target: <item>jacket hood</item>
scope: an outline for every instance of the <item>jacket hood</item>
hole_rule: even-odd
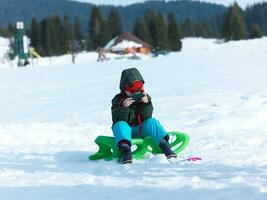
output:
[[[130,69],[126,69],[122,71],[120,83],[120,90],[123,92],[126,85],[131,85],[135,82],[138,81],[142,81],[144,84],[145,82],[140,72],[135,68],[128,68]]]

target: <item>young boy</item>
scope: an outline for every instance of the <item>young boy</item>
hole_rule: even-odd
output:
[[[153,108],[150,96],[144,92],[143,86],[145,82],[140,72],[135,68],[130,68],[122,71],[120,83],[120,88],[121,92],[114,97],[112,101],[112,116],[113,124],[112,129],[115,137],[115,141],[118,147],[122,153],[122,157],[121,161],[123,164],[128,163],[132,163],[131,139],[140,137],[143,138],[149,136],[158,144],[160,148],[167,158],[175,157],[176,159],[176,154],[172,151],[168,142],[168,136],[166,132],[159,122],[152,117]]]

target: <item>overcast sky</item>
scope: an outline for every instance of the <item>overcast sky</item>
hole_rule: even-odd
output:
[[[116,5],[128,5],[134,3],[144,2],[146,0],[72,0],[75,1],[87,2],[97,4]],[[267,0],[234,0],[239,3],[238,4],[244,8],[247,6],[245,5],[252,4],[258,2],[266,2]],[[227,6],[235,1],[233,0],[200,0],[202,1],[209,2],[226,5]]]

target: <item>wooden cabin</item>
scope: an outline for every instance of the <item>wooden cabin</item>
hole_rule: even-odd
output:
[[[107,44],[104,48],[106,52],[116,53],[118,54],[137,53],[144,54],[148,54],[151,52],[151,48],[150,45],[140,39],[132,34],[132,33],[127,32],[123,32],[122,34],[114,38],[109,42]]]

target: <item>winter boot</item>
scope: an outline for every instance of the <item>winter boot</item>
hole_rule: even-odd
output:
[[[162,139],[160,142],[159,146],[160,148],[167,158],[168,159],[173,158],[177,158],[177,155],[172,151],[170,146],[167,140],[166,139]]]
[[[122,143],[119,147],[120,151],[121,149],[122,154],[121,163],[123,164],[132,163],[132,154],[130,145],[126,143]]]

